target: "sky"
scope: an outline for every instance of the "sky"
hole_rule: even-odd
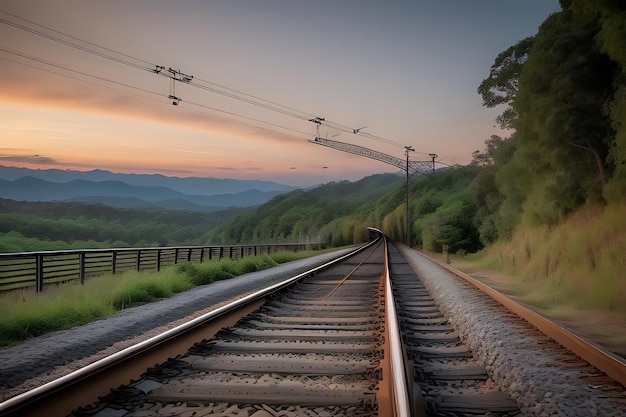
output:
[[[345,0],[228,0],[132,0],[0,0],[0,165],[44,169],[52,168],[78,170],[104,169],[120,173],[158,173],[171,176],[267,180],[297,186],[310,186],[335,181],[356,180],[372,174],[399,171],[389,164],[310,143],[317,135],[404,158],[405,146],[412,146],[411,161],[430,160],[429,153],[437,154],[437,166],[470,163],[472,151],[484,148],[484,141],[492,135],[509,136],[497,127],[494,119],[503,109],[485,109],[476,90],[498,54],[522,39],[535,33],[549,14],[559,11],[558,0],[427,0],[395,1]]]

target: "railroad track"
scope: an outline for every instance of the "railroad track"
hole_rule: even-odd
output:
[[[245,415],[286,412],[292,415],[373,415],[380,409],[392,416],[393,395],[380,386],[383,374],[390,379],[383,345],[390,339],[386,332],[384,309],[384,244],[378,235],[377,240],[330,265],[323,266],[251,295],[182,326],[119,353],[33,391],[13,398],[0,405],[0,413],[10,415],[140,415],[156,415],[201,412],[207,415]]]
[[[525,402],[513,390],[503,391],[488,373],[484,359],[454,325],[455,320],[443,314],[427,285],[420,280],[405,248],[392,246],[381,240],[372,242],[351,255],[268,288],[86,367],[81,370],[0,404],[0,415],[96,417],[133,416],[304,416],[506,416],[529,415]]]

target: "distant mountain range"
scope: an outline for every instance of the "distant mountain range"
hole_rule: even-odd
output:
[[[95,170],[86,172],[57,170],[35,170],[0,166],[0,198],[24,201],[58,201],[99,203],[120,208],[153,208],[207,212],[221,210],[227,207],[247,207],[263,204],[275,196],[296,189],[287,185],[266,181],[201,178],[196,177],[190,178],[169,177],[156,174],[118,174],[102,170]]]

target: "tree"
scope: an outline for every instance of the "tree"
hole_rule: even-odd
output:
[[[477,90],[483,99],[483,105],[490,108],[503,104],[510,106],[517,94],[518,90],[518,80],[523,66],[527,59],[528,54],[534,42],[534,37],[527,37],[498,55],[490,70],[489,76],[481,82]],[[511,129],[517,116],[515,111],[512,107],[507,107],[502,114],[497,117],[496,121],[502,129]]]
[[[612,95],[616,66],[612,60],[599,50],[596,38],[601,26],[598,13],[575,12],[567,9],[548,17],[541,26],[519,78],[519,91],[512,104],[518,115],[514,125],[519,135],[519,146],[515,156],[519,167],[525,167],[526,195],[525,211],[539,223],[551,223],[588,201],[597,201],[602,198],[603,187],[607,180],[606,161],[610,142],[615,137],[605,110],[606,103]]]
[[[494,134],[485,143],[485,152],[475,151],[471,165],[483,167],[470,185],[471,194],[477,210],[474,219],[474,225],[478,231],[480,239],[483,245],[489,245],[501,238],[509,236],[512,229],[503,225],[510,224],[515,225],[521,210],[503,212],[503,203],[505,199],[505,194],[501,188],[499,177],[502,173],[511,169],[507,166],[511,163],[516,149],[516,138],[514,133],[510,138],[504,139]],[[504,221],[506,215],[507,222]]]
[[[501,146],[504,141],[504,139],[497,135],[493,135],[489,138],[485,142],[486,147],[484,152],[477,150],[472,153],[472,160],[469,165],[484,166],[493,166],[496,162],[496,155],[500,146]]]
[[[619,71],[614,81],[615,94],[607,105],[612,126],[615,131],[615,138],[609,147],[607,161],[613,170],[612,175],[605,190],[605,197],[609,199],[626,198],[626,49],[623,45],[626,45],[626,6],[625,2],[606,0],[597,0],[589,3],[583,3],[602,15],[602,26],[597,38],[601,46],[601,50],[617,63]]]

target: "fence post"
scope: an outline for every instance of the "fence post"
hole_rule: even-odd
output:
[[[116,273],[116,264],[117,252],[115,251],[112,252],[111,267],[111,271],[113,275]]]
[[[161,256],[161,249],[158,249],[157,251],[156,268],[157,272],[161,271],[160,270]]]
[[[84,285],[85,277],[85,260],[86,256],[84,252],[80,252],[82,253],[79,253],[79,277],[81,285]]]
[[[36,292],[40,292],[43,291],[43,278],[44,273],[43,262],[43,255],[41,254],[37,254],[36,257],[36,267],[35,280]]]
[[[203,246],[200,251],[200,263],[204,262],[203,261],[204,256],[204,252],[205,248]]]
[[[175,250],[175,255],[174,264],[177,264],[178,260],[179,249],[177,247]]]
[[[192,248],[189,248],[188,251],[187,257],[187,261],[189,262],[191,261],[192,253]]]
[[[221,260],[223,256],[224,248],[222,247],[220,247],[219,254],[219,260]]]
[[[141,271],[140,270],[141,264],[141,250],[137,250],[136,267],[137,272]]]

